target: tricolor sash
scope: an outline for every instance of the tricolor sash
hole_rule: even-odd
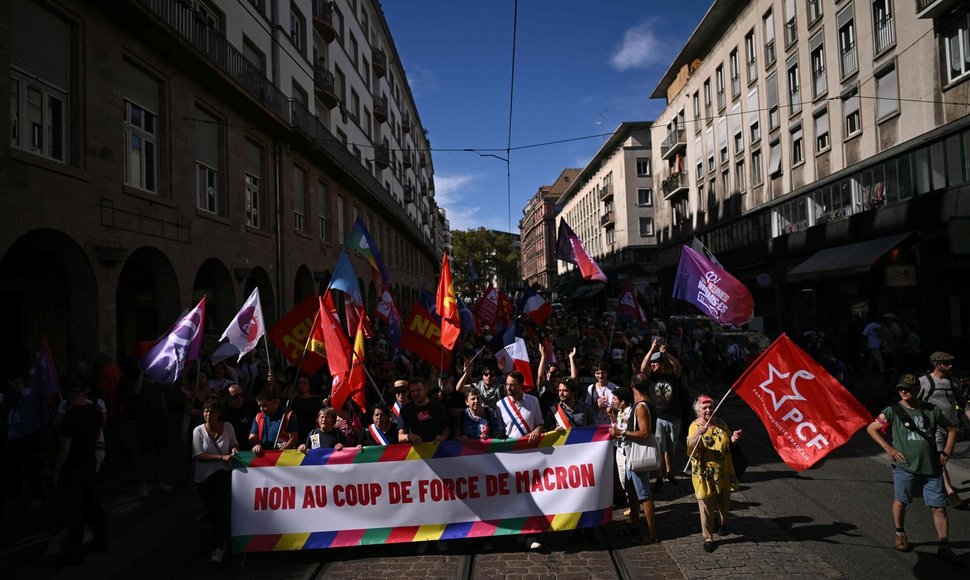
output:
[[[384,432],[379,429],[376,424],[372,424],[367,427],[374,441],[380,445],[385,446],[389,444],[389,442]]]
[[[572,424],[570,420],[568,415],[565,410],[562,403],[561,403],[556,406],[555,420],[560,427],[567,430],[572,428]]]
[[[402,406],[400,402],[396,402],[392,405],[391,410],[393,414],[394,414],[397,419],[400,419]]]
[[[527,436],[531,429],[530,429],[527,421],[523,418],[511,396],[508,396],[500,400],[500,404],[502,404],[512,424],[520,433],[520,437]]]

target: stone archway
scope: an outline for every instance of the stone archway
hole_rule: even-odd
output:
[[[314,294],[314,285],[312,273],[307,266],[301,265],[297,270],[294,282],[294,291],[293,302],[294,306],[300,303],[309,296]]]
[[[156,340],[171,327],[183,309],[195,306],[181,303],[181,295],[175,271],[170,261],[158,248],[143,246],[130,254],[121,270],[116,291],[116,321],[118,350],[132,356],[136,353],[141,354],[138,343]]]
[[[322,276],[319,281],[319,290],[318,294],[321,296],[325,293],[329,285],[332,278],[332,274],[329,270],[325,270]]]
[[[72,374],[83,360],[90,368],[98,354],[100,305],[96,277],[84,249],[65,233],[50,229],[40,229],[26,233],[14,242],[0,260],[0,315],[4,321],[4,346],[0,361],[4,370],[27,371],[45,335],[60,375]]]
[[[203,262],[196,274],[193,286],[193,300],[197,301],[206,295],[206,317],[205,326],[206,348],[207,352],[211,352],[222,333],[229,325],[241,305],[241,301],[237,304],[234,292],[234,285],[228,268],[219,260],[215,258],[211,258]],[[243,299],[248,298],[248,293]]]
[[[264,321],[268,329],[271,328],[277,319],[276,301],[270,277],[266,270],[261,267],[254,267],[250,275],[246,280],[244,296],[248,297],[256,287],[259,287],[261,303],[263,311]]]

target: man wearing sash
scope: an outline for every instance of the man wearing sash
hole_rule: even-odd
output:
[[[556,430],[560,433],[573,428],[594,425],[595,413],[589,405],[577,399],[577,394],[579,390],[579,386],[576,380],[572,378],[564,378],[558,382],[557,390],[559,402],[551,407],[547,413],[546,430]]]
[[[398,429],[396,422],[392,422],[392,414],[386,405],[379,403],[374,408],[372,412],[372,423],[364,431],[360,447],[367,446],[384,446],[398,442]]]
[[[538,399],[534,396],[523,392],[524,376],[519,370],[513,370],[507,374],[505,385],[507,395],[498,401],[497,407],[509,439],[528,438],[530,443],[535,443],[541,438],[544,432],[544,422]],[[533,536],[526,536],[523,541],[533,550],[538,550],[542,548],[542,544]]]
[[[401,417],[401,412],[405,404],[409,402],[410,398],[408,381],[404,379],[399,379],[394,381],[392,392],[395,398],[394,403],[390,406],[389,411],[391,414],[390,419],[399,429],[403,425]]]

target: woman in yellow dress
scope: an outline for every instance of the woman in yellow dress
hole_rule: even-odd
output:
[[[694,450],[690,458],[692,481],[699,508],[702,533],[704,540],[703,548],[708,553],[713,552],[716,546],[713,536],[715,524],[715,513],[719,514],[719,535],[727,534],[726,525],[730,503],[730,493],[737,490],[737,482],[730,452],[730,444],[739,440],[742,435],[742,430],[731,432],[725,422],[719,418],[712,418],[714,402],[711,397],[702,394],[694,403],[696,418],[689,427],[687,443],[689,450]]]

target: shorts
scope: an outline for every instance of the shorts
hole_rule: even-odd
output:
[[[652,499],[649,478],[649,472],[635,472],[631,470],[626,471],[627,484],[626,488],[628,492],[632,491],[639,501],[647,501]],[[630,488],[631,483],[633,487],[632,490]]]
[[[942,508],[947,506],[947,497],[943,490],[943,479],[942,474],[934,476],[912,474],[894,465],[892,469],[893,477],[894,499],[905,505],[910,504],[915,493],[922,491],[924,502],[927,507],[936,508]]]
[[[676,448],[676,442],[679,438],[679,433],[682,422],[678,419],[669,419],[657,418],[655,424],[656,428],[655,433],[658,443],[660,453],[670,453],[671,457],[675,454]]]

